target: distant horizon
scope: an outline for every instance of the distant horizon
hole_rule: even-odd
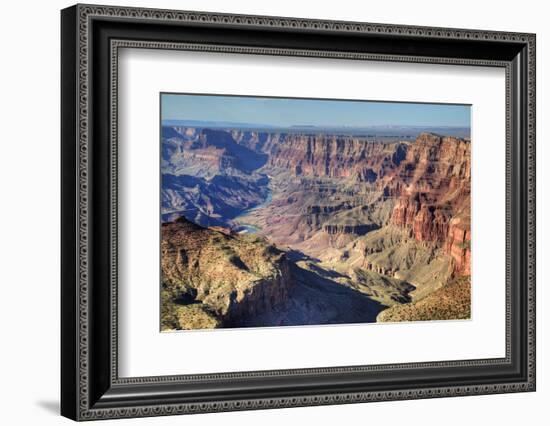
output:
[[[422,129],[434,128],[465,129],[469,129],[469,126],[440,126],[418,125],[377,125],[355,126],[346,125],[342,126],[330,125],[292,124],[294,125],[279,126],[263,123],[231,122],[224,121],[204,120],[169,119],[168,119],[162,120],[162,125],[180,125],[185,124],[190,126],[204,126],[229,127],[234,126],[237,128],[241,128],[249,126],[253,126],[255,128],[269,128],[278,129],[303,128],[326,129],[404,129]]]
[[[165,120],[161,122],[161,127],[181,127],[199,129],[222,130],[230,130],[290,134],[294,133],[303,134],[322,134],[345,135],[386,139],[391,138],[412,139],[423,133],[430,133],[442,136],[452,136],[467,139],[471,138],[470,128],[459,126],[402,126],[382,125],[362,127],[353,127],[349,126],[341,127],[336,127],[323,125],[319,126],[304,125],[280,126],[275,126],[264,124],[243,123],[231,122],[221,122],[190,120]]]
[[[253,128],[334,128],[338,129],[399,128],[457,128],[470,130],[470,105],[377,101],[316,99],[261,97],[230,95],[185,94],[161,93],[161,120],[163,124],[179,122],[190,123],[206,123],[220,127],[235,126]]]

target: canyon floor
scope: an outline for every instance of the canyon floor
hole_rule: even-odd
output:
[[[377,141],[355,136],[199,129],[170,126],[163,129],[161,330],[168,330],[462,319],[470,318],[470,232],[469,228],[470,140],[424,133],[411,141]]]

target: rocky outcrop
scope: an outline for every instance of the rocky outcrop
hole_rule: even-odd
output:
[[[164,329],[224,327],[237,325],[247,318],[268,312],[287,301],[292,281],[290,277],[290,266],[285,254],[269,244],[265,240],[250,236],[245,236],[204,228],[181,218],[174,222],[162,224],[161,259],[164,308],[171,308],[164,312]],[[181,318],[185,318],[190,324],[182,323]]]
[[[391,268],[386,268],[386,267],[375,264],[368,261],[364,261],[363,268],[370,271],[373,271],[381,275],[384,275],[390,277],[394,277],[396,272],[396,271]]]
[[[291,285],[291,278],[290,263],[286,261],[276,264],[277,272],[271,276],[258,280],[239,296],[238,291],[233,293],[227,311],[224,315],[224,327],[238,326],[244,324],[251,319],[270,313],[288,302]]]

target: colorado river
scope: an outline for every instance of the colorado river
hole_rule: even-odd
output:
[[[240,214],[233,219],[236,224],[232,229],[232,230],[238,233],[257,233],[261,229],[255,225],[244,223],[240,223],[239,219],[244,217],[256,210],[262,209],[271,203],[272,199],[272,195],[271,191],[269,191],[265,200],[261,203],[251,208],[245,210]]]

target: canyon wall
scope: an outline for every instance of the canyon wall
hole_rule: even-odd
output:
[[[470,241],[470,193],[471,169],[470,142],[450,137],[442,137],[430,134],[421,134],[414,144],[410,145],[406,156],[395,173],[384,180],[384,191],[395,195],[397,199],[390,221],[391,224],[409,229],[413,237],[418,241],[434,242],[441,245],[454,260],[454,269],[456,275],[469,275]]]
[[[399,164],[405,154],[407,143],[403,142],[390,142],[386,143],[372,142],[366,142],[363,138],[348,136],[304,135],[282,134],[269,137],[261,149],[268,154],[268,165],[292,171],[295,175],[340,178],[353,178],[361,182],[374,182]]]

